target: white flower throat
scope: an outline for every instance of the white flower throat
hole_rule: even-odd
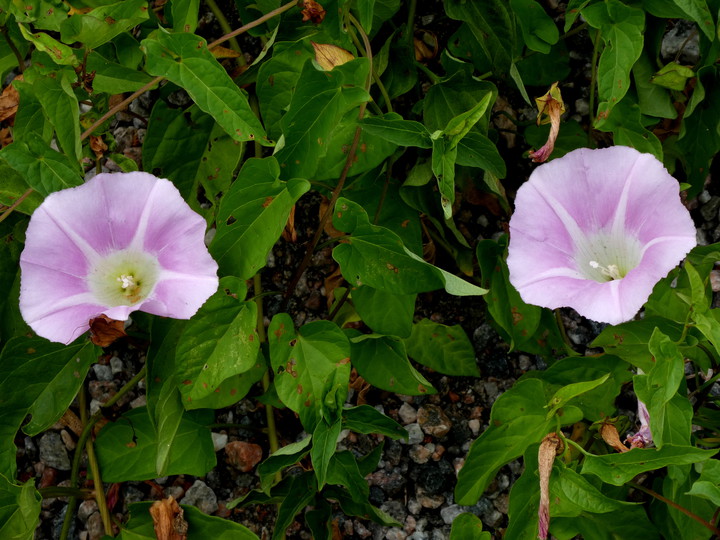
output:
[[[638,239],[625,230],[617,233],[602,231],[594,235],[576,240],[575,262],[578,270],[583,277],[602,283],[622,279],[639,264],[642,257],[642,246]]]
[[[89,273],[88,278],[91,290],[99,301],[110,306],[127,305],[133,305],[148,297],[153,290],[158,278],[159,270],[158,261],[148,253],[124,250],[112,253],[96,263]]]

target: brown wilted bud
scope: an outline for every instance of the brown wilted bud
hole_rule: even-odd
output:
[[[127,335],[124,329],[124,322],[112,319],[103,314],[89,321],[90,331],[90,339],[92,343],[101,347],[107,347],[118,339]]]
[[[538,509],[539,524],[538,525],[538,538],[544,540],[547,538],[550,518],[549,513],[549,485],[550,477],[555,457],[561,453],[564,445],[554,431],[545,436],[540,445],[538,452],[538,465],[540,489],[540,503]]]
[[[311,41],[311,43],[315,51],[315,60],[322,69],[326,71],[330,71],[335,67],[343,64],[355,58],[350,52],[334,45],[328,44],[319,44]]]
[[[314,0],[303,0],[303,8],[302,12],[303,18],[303,22],[310,21],[315,24],[320,24],[324,19],[326,12],[320,4]]]
[[[152,517],[156,536],[158,540],[186,540],[188,531],[188,523],[184,518],[184,512],[172,496],[154,503],[149,510]]]
[[[628,449],[621,441],[616,427],[613,423],[605,421],[601,426],[599,432],[604,441],[619,452],[623,453],[628,451]]]
[[[538,151],[530,152],[529,157],[535,162],[544,162],[549,158],[554,148],[555,142],[559,133],[561,115],[565,112],[565,108],[560,91],[555,81],[551,86],[547,93],[543,96],[535,99],[538,110],[537,125],[550,123],[551,127],[547,142]]]
[[[108,149],[107,145],[100,136],[90,135],[90,147],[93,152],[98,159],[102,158],[104,154]]]

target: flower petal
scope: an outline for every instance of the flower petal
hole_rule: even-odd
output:
[[[615,324],[631,319],[647,300],[655,284],[677,265],[696,243],[696,231],[687,210],[680,201],[677,182],[653,156],[627,147],[613,147],[599,150],[580,149],[539,167],[518,191],[510,224],[511,239],[507,258],[511,281],[526,302],[550,308],[572,307],[582,315],[593,320]],[[603,275],[616,277],[618,266],[623,268],[628,261],[633,261],[623,278],[603,281],[601,272],[590,273],[583,265],[613,264],[616,272]],[[593,261],[595,254],[617,258],[611,261]]]

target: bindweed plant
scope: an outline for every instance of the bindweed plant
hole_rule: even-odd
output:
[[[407,429],[363,399],[370,387],[389,394],[450,399],[435,377],[480,378],[484,360],[461,323],[447,325],[422,316],[423,307],[450,296],[467,311],[482,305],[508,356],[521,351],[548,368],[528,371],[494,402],[457,475],[453,502],[469,508],[450,524],[450,538],[665,538],[694,540],[719,535],[720,321],[716,307],[718,246],[697,233],[689,209],[708,203],[697,218],[712,237],[718,207],[709,208],[720,143],[720,0],[572,0],[561,4],[531,0],[448,0],[424,4],[411,0],[257,0],[213,1],[0,0],[0,70],[6,83],[0,100],[0,348],[0,538],[34,538],[45,499],[67,497],[59,538],[71,538],[80,500],[94,499],[108,538],[253,538],[265,526],[279,540],[294,523],[319,540],[339,537],[338,513],[390,527],[408,527],[373,503],[366,477],[378,469],[386,440],[409,440]],[[251,426],[267,439],[267,458],[246,468],[258,476],[214,517],[166,496],[134,504],[117,520],[118,484],[179,475],[205,476],[218,466],[212,435],[219,414],[246,398],[255,401],[265,423]],[[62,478],[18,465],[18,444],[55,430],[61,422],[75,450]],[[87,391],[90,367],[124,349],[143,365],[122,388],[90,409]],[[505,465],[519,458],[525,468],[511,489],[505,522],[482,524],[475,505]],[[589,347],[579,347],[566,333],[567,308],[604,325]],[[266,504],[269,523],[236,523],[232,508]],[[365,434],[374,443],[364,454],[337,447],[347,433]],[[299,316],[313,272],[321,299],[312,317]],[[121,405],[133,391],[145,395],[130,411]],[[293,425],[275,423],[279,409]]]

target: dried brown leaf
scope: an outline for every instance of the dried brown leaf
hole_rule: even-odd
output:
[[[188,525],[183,516],[184,512],[172,496],[165,499],[155,502],[150,508],[150,513],[153,520],[155,533],[158,540],[187,540]]]

